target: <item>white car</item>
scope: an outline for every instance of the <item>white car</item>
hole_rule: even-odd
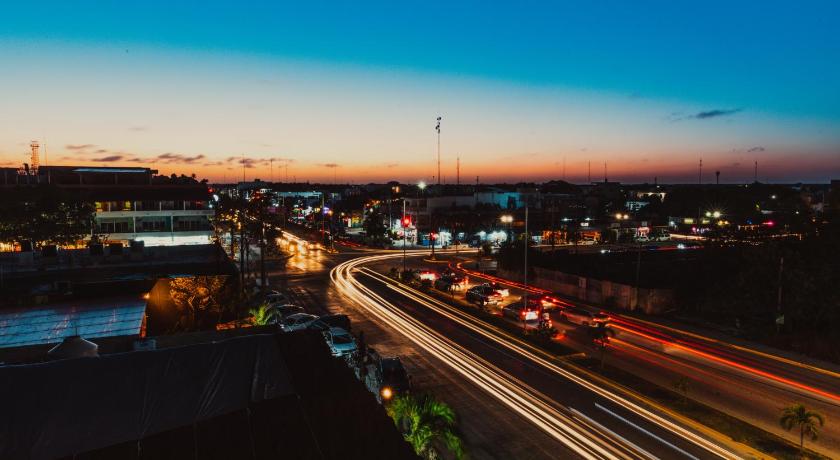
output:
[[[306,313],[296,313],[284,318],[280,324],[281,328],[284,332],[287,332],[305,329],[313,322],[319,318],[318,316]]]
[[[357,350],[357,345],[353,336],[342,328],[333,327],[323,333],[326,341],[330,349],[333,356],[337,357],[341,357],[349,355],[353,353]]]

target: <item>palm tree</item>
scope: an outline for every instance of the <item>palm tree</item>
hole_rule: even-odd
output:
[[[600,351],[600,365],[603,369],[606,350],[610,337],[615,337],[615,331],[604,323],[598,323],[597,326],[589,328],[589,332],[592,338],[594,344]]]
[[[807,434],[814,441],[818,439],[819,429],[824,426],[824,418],[820,413],[807,409],[802,403],[795,403],[783,409],[780,416],[779,421],[780,425],[785,429],[789,431],[794,427],[798,426],[800,431],[800,456],[803,452],[804,448],[804,439]]]
[[[404,438],[410,443],[417,454],[425,458],[437,458],[437,453],[434,447],[436,443],[443,443],[450,452],[458,459],[464,458],[464,451],[461,439],[457,433],[457,425],[455,412],[446,404],[429,395],[418,396],[409,394],[395,397],[387,409],[388,413],[403,433]]]
[[[276,323],[279,318],[279,314],[277,310],[267,304],[263,303],[257,307],[249,310],[252,324],[256,326],[261,326]]]

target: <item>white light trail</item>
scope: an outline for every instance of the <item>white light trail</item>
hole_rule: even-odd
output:
[[[552,356],[515,336],[423,293],[368,269],[362,268],[363,273],[385,283],[392,289],[461,325],[538,364],[545,368],[574,382],[652,423],[663,428],[721,458],[738,458],[737,455],[683,427],[589,381],[559,366],[550,360]],[[356,267],[363,264],[402,256],[399,254],[386,254],[355,259],[337,266],[331,273],[331,278],[341,291],[386,322],[393,325],[390,317],[381,315],[385,311],[409,324],[411,329],[422,329],[433,336],[437,334],[427,328],[356,281],[350,272]],[[438,335],[439,340],[447,341],[450,347],[461,348]],[[470,354],[465,349],[455,350],[461,354]],[[645,453],[636,451],[637,456]],[[513,377],[505,376],[509,381]],[[494,370],[498,375],[501,371]],[[624,446],[633,451],[632,447]]]

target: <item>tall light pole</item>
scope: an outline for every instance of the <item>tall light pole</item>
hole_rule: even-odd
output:
[[[436,126],[435,128],[437,132],[437,184],[440,185],[441,183],[441,168],[440,145],[440,129],[442,117],[438,116]]]
[[[528,215],[529,213],[528,204],[526,200],[525,215],[525,230],[524,239],[525,243],[524,262],[524,274],[525,296],[524,294],[525,301],[525,305],[527,308],[528,292],[528,244],[530,239],[528,231]]]

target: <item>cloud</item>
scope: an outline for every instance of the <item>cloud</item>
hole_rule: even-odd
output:
[[[104,157],[91,159],[90,161],[97,162],[114,162],[122,160],[125,157],[122,155],[109,155],[111,156],[106,156]]]
[[[399,163],[390,163],[385,165],[386,168],[391,169],[395,168],[399,166]]]
[[[326,163],[324,164],[320,164],[318,165],[327,168],[335,168],[339,167],[339,165],[335,163]]]
[[[196,162],[205,158],[205,155],[201,154],[193,156],[186,156],[181,154],[169,153],[165,153],[157,156],[156,159],[164,163],[171,164],[169,163],[186,164],[193,164]]]
[[[747,150],[747,152],[764,152],[766,149],[762,146],[755,146],[757,147],[753,147]]]
[[[129,131],[138,132],[143,132],[148,131],[149,128],[146,126],[132,126],[128,128]]]
[[[69,144],[65,146],[65,149],[70,150],[84,150],[96,147],[96,145],[92,144]]]
[[[671,121],[678,121],[694,119],[698,120],[702,120],[714,118],[718,118],[733,115],[742,112],[743,108],[737,108],[733,109],[714,109],[702,111],[696,113],[685,115],[680,112],[672,112],[667,118]]]
[[[108,150],[106,149],[99,149],[94,152],[98,154],[103,154],[108,152]]]

